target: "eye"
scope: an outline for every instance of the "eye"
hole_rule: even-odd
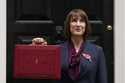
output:
[[[71,22],[77,22],[77,20],[76,19],[72,19]]]
[[[85,22],[85,20],[83,19],[81,19],[80,22]]]

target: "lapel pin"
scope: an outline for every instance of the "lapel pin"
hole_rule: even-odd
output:
[[[91,62],[92,62],[92,60],[90,54],[84,53],[82,53],[83,57]]]

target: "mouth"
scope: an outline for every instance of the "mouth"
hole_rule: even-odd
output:
[[[74,29],[78,32],[80,32],[82,30],[79,28]]]

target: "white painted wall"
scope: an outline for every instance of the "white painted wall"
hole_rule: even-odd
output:
[[[114,2],[115,8],[115,15],[114,19],[115,17],[114,33],[115,51],[114,50],[115,54],[114,52],[115,56],[114,54],[115,58],[115,83],[125,83],[125,70],[124,72],[125,68],[125,0],[115,0],[115,4]],[[0,0],[0,83],[6,83],[6,0]]]

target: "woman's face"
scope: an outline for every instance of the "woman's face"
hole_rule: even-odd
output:
[[[70,21],[70,31],[72,36],[83,36],[83,35],[85,32],[86,24],[85,20],[80,17],[75,18],[77,17],[72,17]]]

